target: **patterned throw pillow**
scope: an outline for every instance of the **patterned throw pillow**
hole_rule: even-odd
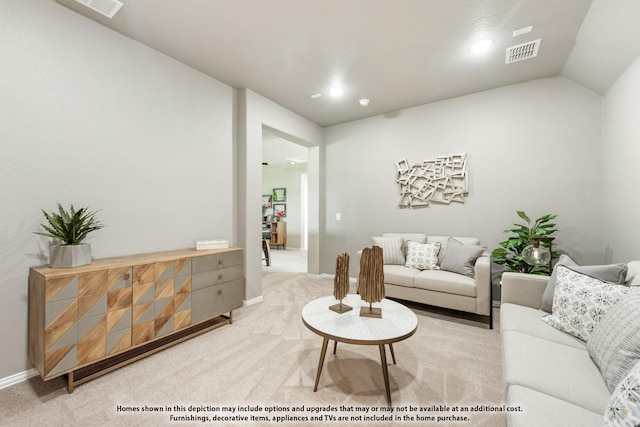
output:
[[[612,395],[604,416],[604,427],[632,427],[640,425],[640,362],[638,362],[629,372],[616,388]]]
[[[585,274],[594,278],[613,283],[624,284],[627,273],[627,265],[622,263],[606,265],[600,265],[580,266],[566,254],[561,254],[550,276],[542,298],[542,304],[541,309],[551,314],[555,286],[557,278],[557,267],[563,265],[570,268],[579,273]]]
[[[381,247],[383,250],[383,264],[388,265],[405,265],[405,257],[402,249],[403,241],[402,236],[388,237],[381,237],[377,236],[372,238],[372,245]]]
[[[623,285],[618,285],[607,282],[576,272],[565,266],[559,266],[557,270],[557,281],[553,301],[552,313],[541,319],[555,328],[568,333],[584,341],[588,341],[595,327],[618,300],[622,296],[629,292],[631,288]]]
[[[440,249],[440,243],[426,243],[424,244],[411,241],[407,241],[407,253],[405,267],[415,268],[421,270],[430,269],[434,270],[439,269],[437,264],[438,260],[438,253]]]
[[[609,311],[607,315],[595,328],[587,344],[589,354],[600,370],[610,392],[612,392],[629,371],[640,359],[640,287],[631,287],[630,292],[619,300]]]

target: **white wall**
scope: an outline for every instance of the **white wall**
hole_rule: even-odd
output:
[[[263,173],[262,180],[262,195],[272,194],[273,188],[286,188],[287,193],[286,204],[287,239],[286,248],[301,248],[302,242],[301,182],[301,174],[306,172],[306,164],[296,164],[264,168],[262,169]]]
[[[515,212],[522,209],[534,218],[549,213],[558,214],[558,248],[571,254],[581,263],[602,261],[601,132],[601,97],[562,77],[528,82],[404,110],[395,113],[325,128],[326,232],[323,239],[321,258],[321,272],[333,272],[336,254],[346,251],[352,254],[351,277],[356,276],[358,269],[356,251],[370,244],[370,237],[385,232],[421,232],[433,235],[476,236],[492,250],[506,236],[501,232],[519,219]],[[467,152],[470,192],[465,204],[435,205],[421,209],[400,209],[397,204],[399,199],[395,163],[403,159],[413,162],[461,152]],[[335,220],[337,211],[342,214],[342,221]]]
[[[640,199],[637,192],[640,187],[640,176],[638,172],[638,159],[640,159],[640,122],[637,117],[640,106],[640,58],[638,58],[628,68],[604,96],[603,145],[603,181],[602,190],[603,196],[605,247],[607,261],[618,262],[627,262],[633,260],[640,260],[640,228],[638,224],[640,216]]]
[[[233,89],[81,16],[52,1],[30,0],[3,0],[0,15],[0,169],[3,175],[0,191],[0,310],[3,325],[0,352],[0,379],[30,368],[27,358],[27,280],[29,267],[47,263],[45,239],[33,234],[42,220],[40,208],[53,210],[58,202],[97,209],[106,227],[89,238],[95,258],[191,247],[199,237],[219,237],[232,239],[235,226],[233,189],[235,174],[233,163]]]
[[[237,131],[238,141],[238,240],[245,249],[245,259],[246,303],[250,304],[262,300],[261,241],[262,147],[263,128],[267,126],[272,134],[279,134],[288,140],[309,147],[308,157],[309,191],[309,236],[308,269],[309,273],[317,273],[319,266],[319,245],[321,229],[320,213],[321,175],[320,167],[321,161],[320,149],[322,142],[322,128],[306,119],[248,89],[239,90],[238,103]]]

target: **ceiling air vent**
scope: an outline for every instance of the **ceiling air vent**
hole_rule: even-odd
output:
[[[509,64],[511,63],[529,59],[537,56],[541,40],[542,39],[538,39],[533,41],[510,47],[506,49],[506,53],[505,64]]]
[[[113,18],[113,17],[124,4],[117,0],[75,0],[78,2],[103,15],[109,18]]]

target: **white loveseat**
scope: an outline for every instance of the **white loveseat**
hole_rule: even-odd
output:
[[[489,317],[490,327],[492,327],[490,257],[479,244],[479,239],[471,237],[453,237],[455,246],[466,246],[460,251],[452,247],[447,257],[447,245],[452,240],[447,236],[430,236],[418,233],[384,233],[378,238],[373,238],[373,244],[384,245],[385,238],[401,238],[403,256],[407,254],[407,242],[428,243],[440,243],[440,249],[437,254],[437,269],[421,269],[406,267],[403,258],[392,264],[385,263],[384,270],[385,294],[389,297],[472,313]],[[383,246],[383,254],[390,249]],[[452,262],[442,263],[447,258]],[[467,257],[466,252],[472,254]],[[480,256],[473,256],[474,252]]]
[[[593,358],[593,343],[599,327],[605,323],[601,319],[586,342],[541,320],[551,313],[541,310],[544,295],[550,277],[508,272],[502,275],[502,301],[500,311],[500,325],[502,340],[502,361],[507,405],[522,409],[507,414],[508,427],[555,426],[603,426],[603,417],[610,406],[612,393],[607,386],[608,381]],[[640,282],[640,262],[635,261],[624,266],[625,276],[619,283],[627,286],[631,289]],[[625,325],[615,326],[615,335],[628,325],[625,320]],[[611,354],[618,350],[611,347]],[[609,324],[615,316],[608,318]],[[618,314],[609,307],[611,313]]]

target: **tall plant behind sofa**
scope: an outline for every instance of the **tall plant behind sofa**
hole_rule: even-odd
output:
[[[544,215],[532,222],[532,220],[522,211],[517,211],[518,216],[523,220],[526,221],[526,225],[514,223],[514,227],[503,231],[506,233],[513,233],[507,240],[499,243],[500,247],[492,252],[494,263],[505,266],[505,271],[544,275],[548,275],[551,273],[549,264],[537,265],[528,263],[523,256],[523,252],[528,246],[536,244],[548,248],[552,239],[552,235],[557,231],[555,223],[550,223],[558,216],[554,214]],[[558,253],[551,251],[551,260],[557,259],[559,255]]]

